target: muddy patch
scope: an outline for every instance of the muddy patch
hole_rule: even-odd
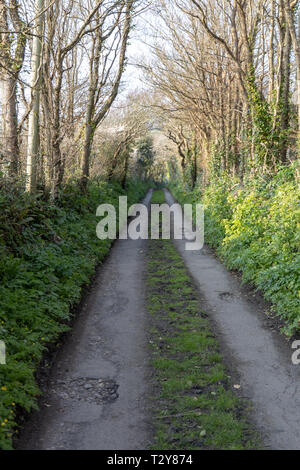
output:
[[[230,292],[221,292],[217,295],[223,300],[231,300],[234,296],[234,294]]]
[[[62,381],[58,381],[50,385],[52,393],[65,400],[69,399],[81,401],[92,402],[99,404],[106,402],[113,402],[119,398],[118,390],[119,386],[114,380],[98,378],[87,378],[83,377]]]

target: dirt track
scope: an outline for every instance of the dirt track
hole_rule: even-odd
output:
[[[32,418],[27,424],[18,445],[18,449],[29,449],[126,450],[147,448],[149,438],[150,427],[145,399],[147,388],[147,341],[145,333],[147,329],[147,315],[145,309],[143,275],[145,266],[144,259],[147,241],[118,240],[114,245],[108,258],[102,268],[72,333],[57,358],[51,376],[49,390],[43,398],[40,412],[35,412]],[[151,191],[144,201],[147,205],[151,198]]]
[[[32,418],[27,424],[18,445],[18,449],[101,449],[106,450],[145,449],[151,441],[151,422],[146,400],[148,378],[147,325],[144,292],[145,253],[147,241],[124,240],[116,242],[94,285],[85,307],[80,314],[73,331],[58,356],[51,377],[49,389],[42,401],[41,411],[33,414]],[[176,245],[199,289],[202,301],[214,324],[230,369],[241,387],[241,395],[250,398],[253,403],[252,417],[257,428],[263,433],[265,446],[274,449],[300,449],[300,398],[298,394],[300,379],[300,368],[291,364],[292,351],[286,340],[278,333],[269,329],[264,323],[266,318],[260,308],[246,296],[239,282],[225,268],[206,246],[201,252],[184,251],[184,241],[175,241]],[[166,199],[171,204],[175,201],[167,190]],[[146,203],[150,202],[151,194],[147,194]]]

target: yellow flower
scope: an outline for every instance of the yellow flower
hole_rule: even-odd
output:
[[[1,389],[2,391],[6,391],[8,389],[4,386],[2,386]]]
[[[5,426],[5,422],[2,422],[1,425],[2,427]]]

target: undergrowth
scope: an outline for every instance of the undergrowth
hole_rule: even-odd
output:
[[[297,179],[297,163],[287,168],[282,168],[272,177],[262,176],[248,179],[243,185],[233,178],[224,176],[215,180],[206,188],[197,187],[192,193],[184,189],[180,183],[171,184],[170,188],[180,203],[201,202],[205,204],[205,238],[207,243],[216,250],[229,269],[242,271],[243,281],[251,283],[263,292],[266,299],[272,302],[275,313],[285,320],[284,332],[289,336],[300,330],[300,200],[299,183]]]

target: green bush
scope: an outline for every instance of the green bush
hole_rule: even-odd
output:
[[[274,309],[285,321],[285,333],[290,336],[300,328],[300,205],[299,188],[296,177],[296,169],[295,164],[287,168],[281,168],[275,176],[249,179],[242,186],[235,179],[226,177],[213,181],[206,189],[202,198],[205,208],[205,232],[206,242],[212,247],[216,249],[228,268],[241,271],[244,280],[252,283],[264,293],[265,297],[273,303]],[[187,193],[180,188],[176,189],[172,184],[175,197],[182,203],[189,201],[194,201],[194,195]]]
[[[81,193],[76,183],[69,184],[64,190],[57,204],[51,205],[46,201],[31,198],[16,188],[0,191],[0,340],[5,341],[7,352],[7,365],[0,365],[0,449],[10,449],[13,432],[16,426],[16,415],[18,410],[23,409],[29,411],[36,406],[39,392],[35,379],[35,373],[41,361],[43,353],[49,344],[54,342],[62,332],[68,330],[67,324],[71,316],[70,310],[80,300],[82,287],[88,283],[97,266],[108,252],[112,243],[108,240],[99,240],[96,236],[96,209],[100,203],[110,203],[117,206],[119,195],[127,195],[129,205],[138,201],[144,194],[147,188],[145,184],[130,181],[126,194],[117,183],[95,182],[91,183],[85,196]]]

